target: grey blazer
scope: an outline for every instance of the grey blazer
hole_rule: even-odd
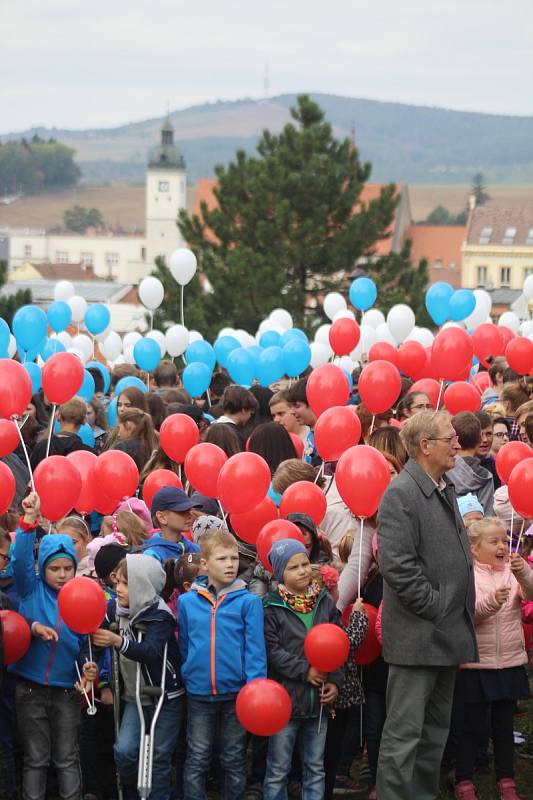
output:
[[[382,617],[383,657],[390,664],[412,666],[450,666],[478,660],[474,623],[475,585],[470,547],[457,504],[453,485],[445,476],[446,488],[441,491],[417,462],[411,459],[398,477],[391,482],[384,495],[378,511],[378,556],[380,569],[384,579]]]

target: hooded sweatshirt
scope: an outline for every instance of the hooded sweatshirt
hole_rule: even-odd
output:
[[[463,457],[457,456],[454,467],[446,473],[455,486],[456,495],[459,497],[471,493],[475,495],[483,507],[486,516],[493,515],[494,485],[492,475],[488,470],[481,466],[479,460],[471,456]]]
[[[76,552],[71,537],[60,534],[45,535],[40,543],[38,559],[38,573],[35,572],[34,547],[36,536],[35,531],[27,532],[17,529],[13,552],[13,568],[15,585],[20,597],[19,614],[55,629],[59,637],[58,642],[44,642],[37,638],[32,637],[30,646],[25,655],[11,666],[10,670],[18,676],[41,684],[65,688],[72,688],[77,680],[75,665],[80,649],[80,644],[86,639],[70,630],[60,618],[57,602],[59,592],[48,585],[45,579],[45,566],[50,557],[62,552],[67,554],[77,566]]]
[[[160,530],[155,530],[154,534],[150,537],[142,547],[143,553],[157,559],[162,563],[169,559],[178,559],[185,553],[191,552],[196,553],[200,552],[199,546],[182,536],[177,542],[173,542],[163,537]]]

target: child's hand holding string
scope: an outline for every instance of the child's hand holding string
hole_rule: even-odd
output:
[[[40,515],[40,498],[36,492],[31,492],[23,499],[21,504],[24,511],[24,521],[30,525],[36,522]]]
[[[94,645],[98,647],[107,647],[111,646],[120,648],[122,645],[122,636],[106,629],[99,629],[92,634],[91,635],[91,640]]]
[[[92,662],[86,662],[83,666],[83,673],[80,681],[75,684],[75,688],[81,693],[86,692],[88,688],[98,677],[98,667],[96,663]]]
[[[325,682],[322,686],[320,690],[320,704],[327,705],[335,701],[338,695],[338,687],[333,683],[329,682]]]
[[[58,635],[56,630],[50,627],[38,622],[33,622],[31,626],[31,632],[33,636],[40,639],[45,642],[49,642],[51,641],[58,642]]]
[[[518,580],[522,579],[528,576],[530,572],[530,568],[526,561],[516,552],[512,552],[509,557],[510,568],[512,572]]]
[[[326,680],[326,674],[319,671],[315,666],[310,666],[308,672],[307,679],[312,685],[320,687]]]
[[[509,596],[510,592],[510,587],[506,586],[505,587],[501,587],[495,590],[495,598],[497,602],[502,607],[506,602]]]

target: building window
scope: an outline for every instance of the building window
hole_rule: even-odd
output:
[[[434,264],[435,265],[433,265],[435,269],[441,269],[443,265],[442,260],[443,259],[435,259]]]
[[[449,268],[453,270],[454,269],[456,268],[456,262],[454,261],[450,261],[449,266]]]
[[[141,258],[144,262],[146,259],[146,247],[142,247],[141,250]]]
[[[112,253],[106,253],[105,256],[105,262],[107,266],[117,266],[119,263],[119,254],[115,252],[110,252]]]
[[[82,252],[80,255],[80,262],[82,266],[87,267],[93,266],[94,259],[93,258],[93,254],[88,252]]]
[[[56,251],[56,263],[68,263],[68,252],[66,251]]]
[[[505,231],[502,242],[502,244],[507,245],[513,245],[517,230],[516,227],[508,227]]]
[[[511,267],[500,267],[500,284],[502,288],[507,288],[510,286],[511,274]]]
[[[477,266],[477,287],[485,287],[487,283],[487,279],[488,269],[486,266]]]
[[[492,226],[484,226],[481,231],[479,241],[479,245],[484,245],[489,244],[492,234]]]
[[[527,237],[526,244],[529,245],[533,245],[533,228],[530,228],[528,232]]]
[[[24,257],[28,258],[31,257],[32,251],[32,249],[30,245],[25,245],[24,248]]]

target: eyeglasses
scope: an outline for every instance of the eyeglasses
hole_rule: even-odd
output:
[[[509,433],[505,431],[506,432],[497,432],[493,433],[493,436],[499,438],[509,437]]]
[[[425,437],[429,440],[436,441],[441,441],[445,442],[449,445],[453,442],[458,442],[460,438],[456,435],[453,436],[445,437]]]

